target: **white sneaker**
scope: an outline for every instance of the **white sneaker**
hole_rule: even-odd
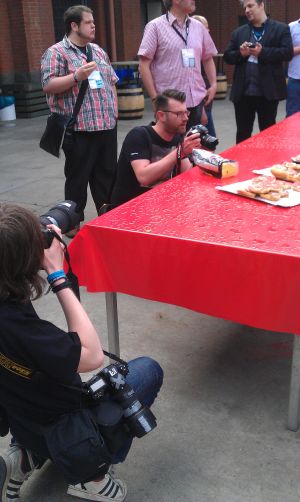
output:
[[[121,479],[116,479],[112,476],[111,472],[108,472],[102,481],[98,482],[91,481],[91,482],[77,484],[75,485],[69,485],[67,492],[70,495],[86,500],[101,502],[106,502],[111,501],[118,502],[122,502],[125,500],[127,493],[127,487],[125,483]]]
[[[17,445],[11,445],[7,451],[0,456],[0,488],[1,502],[10,502],[14,500],[19,500],[19,495],[20,489],[24,481],[31,475],[35,468],[35,466],[30,453],[26,450]]]

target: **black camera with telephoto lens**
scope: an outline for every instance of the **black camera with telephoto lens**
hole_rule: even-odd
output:
[[[61,232],[64,234],[75,228],[75,226],[79,224],[80,220],[80,215],[76,211],[76,203],[70,200],[66,200],[59,203],[55,206],[51,208],[48,212],[40,216],[40,223],[44,241],[44,245],[45,249],[50,247],[54,237],[55,233],[50,229],[46,225],[53,224],[60,228]]]
[[[191,129],[190,128],[186,135],[189,136],[193,134],[199,133],[200,135],[200,142],[203,147],[211,151],[214,151],[219,142],[217,138],[213,136],[209,135],[208,130],[206,127],[201,124],[193,126]]]
[[[126,383],[125,378],[129,371],[126,362],[120,363],[117,362],[106,367],[83,384],[86,392],[93,400],[98,400],[103,397],[106,393],[110,394],[115,401],[123,408],[123,421],[126,428],[131,436],[140,438],[152,431],[157,425],[155,416],[148,407],[143,406],[138,399],[136,394],[132,387]]]

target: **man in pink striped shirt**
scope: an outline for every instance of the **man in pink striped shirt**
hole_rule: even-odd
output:
[[[216,92],[216,71],[213,56],[217,55],[217,50],[208,32],[200,23],[188,16],[195,11],[195,0],[163,0],[167,10],[165,14],[153,20],[146,25],[144,35],[138,53],[140,60],[139,70],[145,87],[151,99],[168,88],[173,88],[185,92],[187,107],[191,111],[187,128],[201,122],[201,116],[204,100],[206,105],[212,101]],[[201,74],[201,62],[202,62],[211,87],[207,90]]]

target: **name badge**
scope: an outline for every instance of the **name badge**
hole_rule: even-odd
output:
[[[101,76],[99,70],[95,70],[89,75],[88,79],[89,81],[89,85],[91,89],[102,89],[104,86],[104,84]]]
[[[255,56],[251,55],[250,57],[249,55],[248,62],[258,64],[258,58]]]
[[[191,68],[195,67],[195,56],[194,49],[192,48],[186,48],[181,50],[182,56],[183,67]]]

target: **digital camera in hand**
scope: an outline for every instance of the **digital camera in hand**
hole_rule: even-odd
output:
[[[66,200],[59,203],[48,211],[48,212],[40,216],[40,222],[44,240],[44,245],[45,249],[49,248],[55,235],[51,229],[47,228],[47,225],[53,224],[60,228],[60,229],[63,234],[68,232],[74,228],[79,224],[80,220],[80,215],[76,211],[76,203],[70,200]]]
[[[92,399],[97,400],[109,393],[116,402],[120,404],[123,410],[123,416],[124,422],[127,427],[130,434],[134,437],[140,438],[153,430],[157,425],[155,416],[150,409],[142,405],[138,399],[132,387],[127,383],[125,378],[128,373],[128,369],[127,364],[116,363],[108,366],[103,369],[86,382],[84,384],[84,388]]]
[[[256,43],[248,42],[247,44],[248,48],[255,48],[256,47]]]
[[[217,138],[213,136],[209,135],[208,130],[206,127],[201,124],[193,126],[187,133],[186,136],[190,136],[190,135],[198,133],[200,134],[200,141],[202,146],[207,149],[211,151],[214,151],[219,142]]]

